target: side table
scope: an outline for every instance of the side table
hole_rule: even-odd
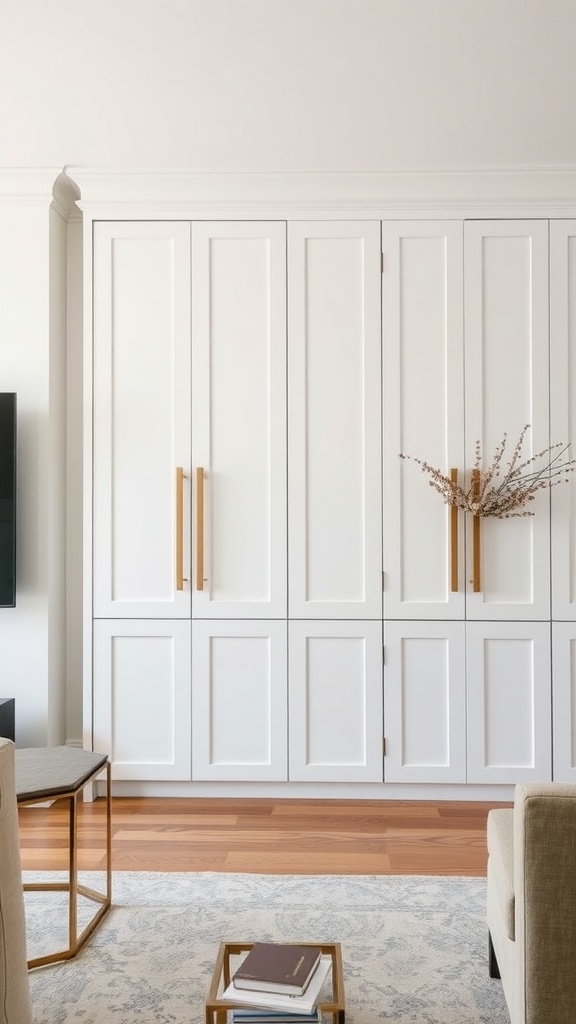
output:
[[[23,806],[51,800],[67,800],[69,811],[69,865],[67,882],[24,883],[24,891],[68,891],[68,947],[64,950],[28,960],[28,969],[73,958],[104,917],[111,905],[111,770],[108,756],[72,747],[59,746],[38,748],[15,748],[15,770],[17,805]],[[106,772],[106,891],[99,892],[78,883],[77,799],[83,788],[105,769]],[[78,894],[100,905],[83,930],[78,934]]]
[[[231,966],[231,958],[246,953],[252,949],[254,942],[240,942],[236,943],[221,943],[219,949],[205,1004],[205,1024],[226,1024],[228,1010],[236,1008],[247,1009],[246,1004],[222,999],[221,994],[229,985],[236,966]],[[333,1024],[345,1024],[345,999],[341,947],[340,943],[299,943],[299,945],[312,945],[320,948],[323,954],[331,956],[332,966],[330,974],[331,993],[329,999],[318,1004],[321,1014],[331,1014]]]

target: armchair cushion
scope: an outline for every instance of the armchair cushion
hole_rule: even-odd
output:
[[[515,940],[515,905],[514,882],[513,833],[513,809],[498,809],[490,812],[488,819],[488,846],[492,854],[493,882],[493,893],[498,903],[500,913],[505,924],[507,934],[510,940]]]

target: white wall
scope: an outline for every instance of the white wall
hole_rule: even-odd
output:
[[[49,0],[0,0],[0,169],[77,166],[256,171],[361,171],[576,167],[576,132],[574,128],[576,0]],[[81,737],[79,562],[81,375],[79,312],[73,297],[68,306],[67,386],[65,391],[62,340],[63,235],[54,223],[50,241],[46,208],[9,200],[0,190],[0,387],[19,394],[20,442],[18,607],[0,614],[0,696],[17,695],[20,743],[56,742],[63,735],[62,674],[68,676],[66,736],[73,741]],[[62,656],[63,553],[58,521],[63,495],[63,412],[66,390],[68,435],[68,557],[66,592],[69,640],[67,669]],[[79,225],[69,230],[69,277],[79,285]],[[52,518],[45,520],[47,495]]]
[[[64,741],[64,629],[62,600],[64,571],[63,516],[64,479],[62,454],[63,424],[62,378],[64,363],[64,325],[62,313],[62,259],[65,225],[56,212],[49,209],[50,191],[45,174],[40,185],[33,179],[27,183],[31,190],[44,189],[44,198],[20,196],[11,202],[0,194],[0,390],[17,392],[17,607],[0,610],[0,688],[4,697],[16,697],[16,735],[20,745],[39,745]]]
[[[0,7],[0,161],[4,166],[75,165],[237,170],[363,170],[556,166],[576,163],[576,134],[574,127],[576,8],[575,0],[49,0],[1,0]]]

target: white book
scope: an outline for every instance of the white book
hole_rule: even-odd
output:
[[[221,999],[238,1004],[294,1013],[300,1012],[306,1014],[312,1013],[322,989],[324,983],[331,969],[332,960],[330,956],[322,956],[318,965],[303,995],[298,996],[236,988],[232,981],[223,993]]]
[[[237,1009],[232,1010],[232,1021],[236,1024],[322,1024],[322,1019],[319,1009],[310,1014],[298,1013],[294,1014],[282,1011],[273,1011],[259,1008],[250,1007],[245,1009]]]

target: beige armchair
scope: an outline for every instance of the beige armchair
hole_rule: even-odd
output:
[[[516,785],[514,808],[493,810],[488,814],[488,881],[487,912],[489,935],[489,970],[492,977],[501,978],[512,1024],[576,1024],[576,785],[550,784]]]
[[[14,772],[14,745],[10,740],[0,738],[0,1024],[32,1024],[28,982],[25,923]]]

